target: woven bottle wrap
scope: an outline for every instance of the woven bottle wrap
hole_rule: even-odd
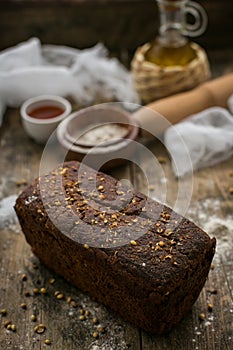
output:
[[[185,66],[177,66],[163,67],[150,62],[145,59],[145,54],[151,44],[147,43],[137,49],[131,63],[131,69],[133,76],[135,87],[143,103],[148,103],[161,98],[183,91],[191,89],[210,78],[210,70],[207,56],[204,50],[196,43],[191,43],[191,46],[195,51],[198,56]]]

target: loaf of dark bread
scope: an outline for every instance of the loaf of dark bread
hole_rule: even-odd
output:
[[[124,319],[149,332],[158,334],[168,331],[182,319],[195,302],[207,278],[215,248],[215,241],[193,223],[161,204],[132,189],[129,185],[118,182],[113,178],[77,162],[67,162],[48,174],[37,179],[21,193],[16,202],[15,209],[27,241],[31,246],[34,253],[43,263],[98,301],[121,315]]]

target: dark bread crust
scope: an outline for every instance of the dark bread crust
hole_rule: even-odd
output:
[[[15,209],[27,241],[31,246],[34,253],[46,265],[91,296],[137,326],[151,333],[162,333],[168,331],[182,319],[196,300],[207,278],[215,248],[215,241],[193,223],[174,212],[169,208],[154,201],[142,194],[123,186],[117,189],[117,181],[108,175],[93,170],[76,162],[68,162],[56,170],[35,180],[17,199]],[[105,212],[101,209],[104,202],[115,204]],[[96,178],[97,192],[93,192],[93,178]],[[116,208],[120,201],[122,208]]]

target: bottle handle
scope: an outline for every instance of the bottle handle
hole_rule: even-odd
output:
[[[190,14],[194,17],[195,21],[192,25],[186,22],[185,28],[183,32],[183,34],[191,37],[195,37],[200,35],[203,34],[207,27],[208,21],[207,13],[201,5],[193,1],[189,1],[188,5],[185,6],[184,13],[187,14],[185,15]]]

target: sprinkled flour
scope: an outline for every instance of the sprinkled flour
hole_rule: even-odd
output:
[[[196,202],[195,204],[191,205],[186,215],[190,219],[193,221],[211,236],[216,238],[217,242],[215,258],[218,260],[223,257],[226,257],[233,252],[233,215],[228,215],[222,219],[221,208],[221,203],[219,200],[210,198],[202,201]]]

